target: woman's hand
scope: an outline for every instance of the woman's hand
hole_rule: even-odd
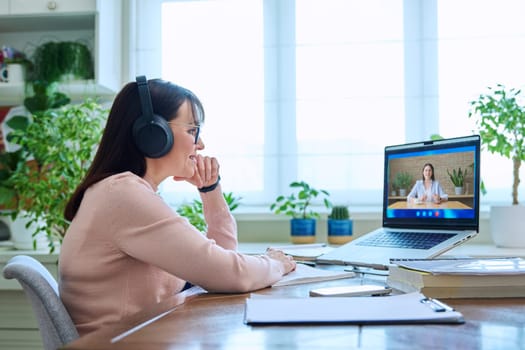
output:
[[[280,250],[276,250],[271,248],[268,248],[265,254],[272,259],[280,261],[283,265],[284,269],[284,274],[287,274],[292,271],[296,269],[296,263],[291,256],[286,255],[285,253]]]
[[[213,157],[204,156],[200,155],[196,155],[195,158],[196,162],[195,166],[195,170],[193,176],[189,178],[183,179],[177,177],[173,177],[175,181],[185,180],[199,188],[210,186],[216,183],[218,179],[219,175],[219,164],[217,159]]]

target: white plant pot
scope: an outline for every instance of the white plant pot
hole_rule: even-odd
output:
[[[510,248],[525,248],[525,206],[519,205],[510,205],[506,206],[491,206],[490,211],[490,229],[492,238],[496,246]]]
[[[44,233],[40,233],[35,237],[32,235],[35,230],[37,224],[33,223],[29,228],[26,228],[29,219],[20,215],[13,221],[9,218],[10,226],[11,240],[15,249],[22,250],[33,250],[33,240],[36,240],[36,250],[49,250],[47,237]],[[38,225],[43,225],[43,223],[38,223]]]

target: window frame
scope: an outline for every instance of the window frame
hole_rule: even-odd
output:
[[[266,198],[257,196],[256,200],[248,201],[248,206],[268,208],[270,200],[279,194],[289,193],[289,183],[297,180],[298,164],[282,156],[284,150],[289,154],[296,154],[297,149],[296,140],[288,136],[294,133],[296,120],[295,57],[295,35],[295,2],[301,0],[264,0],[263,5],[264,16],[265,76],[265,154],[277,155],[277,157],[265,157],[264,174],[264,187],[267,194]],[[405,117],[405,142],[412,142],[428,139],[431,135],[439,134],[438,29],[438,11],[437,0],[403,0],[404,51]],[[152,19],[159,19],[162,1],[188,1],[186,0],[136,0],[135,6],[130,5],[129,11],[137,21],[130,20],[128,24],[130,29],[129,52],[129,79],[133,78],[137,72],[151,76],[161,76],[161,64],[160,21]],[[380,210],[382,197],[382,184],[378,184],[379,197],[373,190],[376,201],[352,200],[345,204],[375,211]],[[356,197],[344,191],[340,193],[332,193],[332,200]],[[495,189],[492,201],[503,201],[503,189]],[[487,199],[482,196],[482,204],[490,204]],[[251,195],[247,192],[243,197]],[[365,192],[358,196],[366,196]]]

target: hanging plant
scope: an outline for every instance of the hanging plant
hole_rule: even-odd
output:
[[[50,83],[62,80],[63,78],[94,79],[94,65],[90,50],[82,43],[69,41],[63,42],[47,42],[37,47],[33,55],[33,69],[31,73],[31,81],[44,81]]]

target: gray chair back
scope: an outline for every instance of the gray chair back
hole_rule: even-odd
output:
[[[26,296],[30,301],[38,323],[43,343],[45,349],[56,349],[78,338],[79,336],[70,316],[60,298],[57,281],[45,267],[38,261],[30,256],[22,255],[18,255],[9,260],[3,270],[3,276],[7,279],[16,279],[22,286]]]

